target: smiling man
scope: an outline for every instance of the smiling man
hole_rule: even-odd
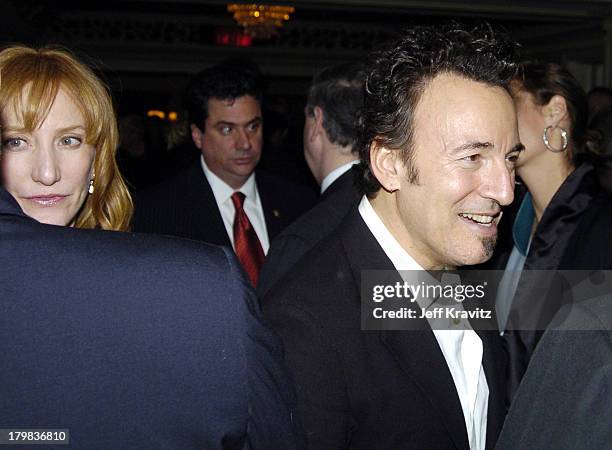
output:
[[[398,41],[373,56],[367,79],[361,159],[363,198],[332,234],[311,250],[263,300],[264,314],[284,341],[287,359],[297,385],[300,410],[311,449],[490,449],[494,446],[504,418],[503,353],[496,334],[476,333],[469,324],[463,329],[437,329],[423,317],[417,331],[361,330],[360,290],[363,270],[401,271],[450,269],[487,260],[494,249],[502,207],[513,201],[514,163],[522,147],[519,141],[514,106],[506,86],[516,70],[515,43],[484,25],[468,31],[454,25],[445,27],[418,27],[407,31]]]
[[[134,231],[173,235],[225,246],[233,247],[253,285],[257,284],[260,269],[272,238],[314,203],[314,194],[305,188],[301,188],[267,173],[255,170],[261,156],[263,141],[263,119],[262,115],[263,85],[262,76],[252,64],[227,61],[200,72],[193,78],[186,95],[192,141],[201,153],[201,158],[185,171],[137,195],[135,201]]]
[[[520,149],[513,106],[509,95],[502,87],[471,80],[463,75],[442,72],[431,79],[421,93],[419,101],[414,111],[412,140],[405,143],[377,134],[372,137],[369,149],[369,171],[377,182],[368,187],[369,202],[362,201],[362,210],[369,211],[370,206],[398,242],[423,269],[436,270],[483,262],[491,257],[495,244],[502,206],[512,203],[514,184],[514,163]]]

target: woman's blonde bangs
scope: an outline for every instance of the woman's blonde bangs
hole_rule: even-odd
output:
[[[14,125],[21,129],[32,130],[37,129],[47,116],[60,87],[60,79],[57,66],[40,60],[36,53],[26,48],[18,48],[0,57],[0,69],[2,84],[2,90],[0,90],[0,109],[11,108],[20,122]]]

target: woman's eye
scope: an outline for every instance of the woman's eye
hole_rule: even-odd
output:
[[[7,138],[2,141],[2,148],[6,150],[18,150],[24,148],[27,144],[25,140],[20,138]]]
[[[512,163],[516,163],[519,157],[519,152],[508,155],[507,160]]]
[[[62,146],[75,147],[80,145],[82,141],[80,138],[72,136],[61,137],[60,143]]]

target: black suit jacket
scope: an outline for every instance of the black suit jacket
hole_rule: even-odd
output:
[[[303,448],[292,420],[292,393],[282,361],[280,343],[262,321],[253,291],[243,277],[233,254],[227,249],[185,240],[124,233],[74,229],[40,224],[23,214],[11,196],[0,187],[0,301],[3,307],[0,316],[0,428],[69,428],[71,449],[272,449]]]
[[[310,449],[389,449],[468,449],[468,440],[460,402],[448,367],[432,331],[361,331],[360,304],[360,282],[362,270],[393,270],[392,264],[367,227],[355,206],[336,230],[307,253],[262,301],[265,317],[283,340],[288,364],[296,382],[298,394],[298,409],[303,419]],[[503,377],[504,367],[498,334],[482,333],[484,349],[483,363],[490,391],[488,414],[487,448],[492,448],[500,429],[505,412],[503,404]]]
[[[190,167],[159,184],[139,193],[135,196],[134,231],[178,236],[225,246],[232,246],[211,188],[204,174],[199,157]],[[314,204],[315,194],[309,189],[289,183],[278,177],[262,171],[256,171],[256,183],[261,200],[270,241],[285,227]]]
[[[354,182],[355,170],[352,168],[332,183],[322,195],[318,204],[280,233],[273,241],[260,275],[257,291],[260,297],[264,297],[271,287],[283,277],[307,251],[336,228],[349,211],[359,200],[361,196]]]

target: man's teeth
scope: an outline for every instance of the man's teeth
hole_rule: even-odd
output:
[[[460,213],[460,216],[464,217],[481,224],[487,225],[492,223],[495,217],[491,216],[481,215],[474,214]]]

